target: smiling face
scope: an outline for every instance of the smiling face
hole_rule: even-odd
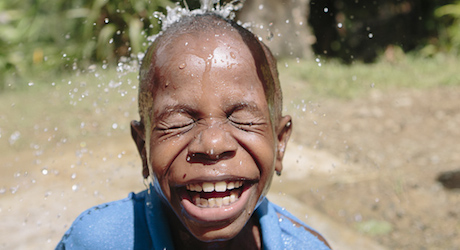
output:
[[[232,238],[240,232],[251,216],[260,198],[266,194],[276,167],[281,172],[281,161],[290,130],[290,117],[285,117],[275,120],[276,124],[272,124],[265,91],[257,70],[259,66],[253,57],[251,50],[238,32],[221,29],[217,29],[212,32],[191,32],[175,36],[173,41],[160,43],[154,51],[153,85],[149,94],[152,98],[150,119],[143,124],[133,127],[133,136],[145,140],[145,151],[137,143],[142,155],[146,154],[145,160],[159,185],[161,194],[183,224],[197,239],[204,241],[227,240]]]

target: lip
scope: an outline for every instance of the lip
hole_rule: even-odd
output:
[[[231,204],[220,207],[206,208],[196,206],[190,199],[188,194],[184,191],[180,192],[181,205],[186,214],[198,222],[217,222],[221,221],[232,220],[242,213],[243,213],[250,198],[251,194],[255,192],[256,186],[254,183],[245,180],[241,194],[238,200]]]

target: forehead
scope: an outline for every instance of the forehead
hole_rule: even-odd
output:
[[[170,71],[170,67],[176,67],[178,62],[183,63],[178,66],[181,67],[202,65],[204,68],[206,65],[214,67],[226,67],[230,70],[234,64],[251,64],[256,66],[256,61],[250,47],[242,38],[240,34],[231,26],[226,26],[219,28],[214,28],[211,30],[201,30],[183,33],[165,38],[157,48],[154,63],[156,68],[165,72]]]
[[[204,79],[209,78],[215,83],[234,82],[238,79],[245,78],[253,78],[252,81],[261,83],[261,75],[259,71],[259,64],[251,45],[245,42],[241,36],[234,28],[230,26],[225,29],[214,29],[210,31],[188,32],[173,36],[163,40],[156,50],[154,62],[152,65],[154,68],[154,88],[158,90],[158,86],[164,86],[165,82],[184,85],[196,78]],[[183,81],[185,76],[189,76],[188,81]],[[181,81],[176,78],[182,77]]]
[[[172,104],[194,99],[202,94],[204,88],[207,94],[218,95],[226,93],[221,100],[238,99],[244,102],[261,101],[266,101],[264,87],[259,73],[257,61],[254,57],[251,48],[234,28],[220,29],[210,31],[192,32],[187,32],[164,39],[156,49],[153,65],[154,69],[153,92],[154,106],[157,111],[168,102]]]

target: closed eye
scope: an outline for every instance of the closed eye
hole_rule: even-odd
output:
[[[172,112],[167,115],[163,116],[154,127],[154,130],[163,133],[163,135],[179,134],[187,132],[194,127],[195,121],[188,113],[182,112]]]
[[[194,121],[192,120],[189,121],[185,123],[167,124],[163,122],[159,124],[155,127],[155,130],[166,132],[176,130],[185,130],[192,129],[190,128],[194,125]]]
[[[233,126],[241,130],[249,132],[254,131],[260,130],[262,125],[266,125],[266,123],[263,115],[260,111],[255,104],[240,103],[240,104],[233,106],[231,110],[228,113],[227,118]]]
[[[238,121],[234,119],[230,118],[229,117],[229,121],[230,121],[232,125],[241,130],[249,132],[252,131],[257,130],[261,127],[260,126],[267,124],[263,122],[244,121]]]

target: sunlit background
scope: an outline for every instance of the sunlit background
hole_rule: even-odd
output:
[[[284,112],[294,117],[294,135],[289,145],[282,176],[274,179],[269,197],[321,232],[335,249],[460,249],[460,22],[460,1],[404,0],[376,1],[342,0],[247,0],[235,17],[270,47],[277,58],[284,95]],[[158,17],[177,3],[167,0],[35,0],[0,1],[0,249],[53,249],[78,214],[94,205],[126,197],[130,191],[138,192],[144,189],[139,158],[134,144],[131,140],[129,122],[137,118],[137,76],[139,61],[154,35],[162,29]],[[183,7],[200,8],[200,1],[180,1]]]

